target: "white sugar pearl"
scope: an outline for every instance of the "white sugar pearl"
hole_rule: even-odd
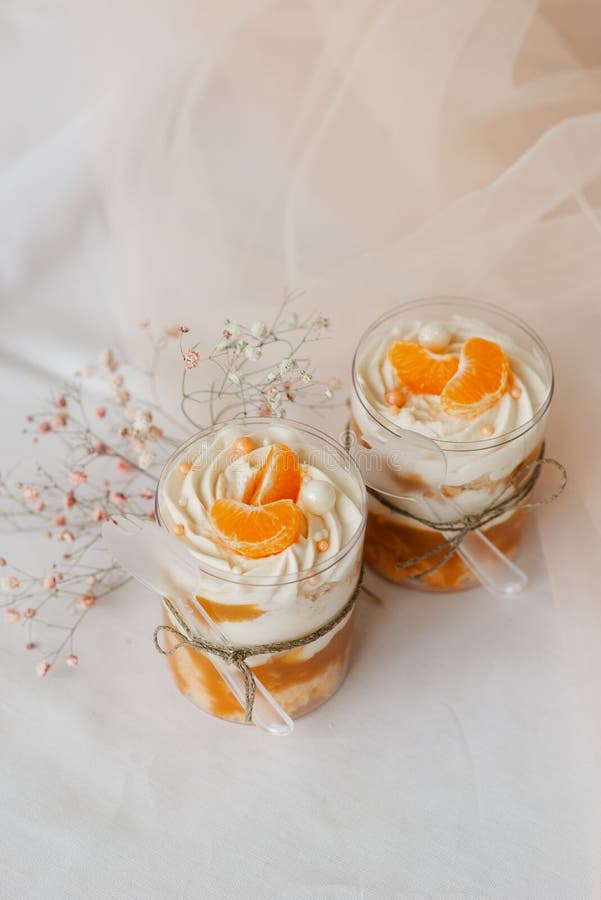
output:
[[[419,329],[418,336],[419,343],[425,348],[435,352],[439,352],[445,349],[449,344],[451,340],[451,335],[447,328],[442,323],[433,321],[424,325]]]
[[[183,508],[187,507],[188,502],[187,498],[183,497],[180,497],[178,501],[178,505]]]
[[[331,510],[336,501],[336,493],[334,487],[328,482],[324,480],[310,480],[304,482],[302,486],[299,498],[299,504],[308,512],[315,515],[322,515]]]

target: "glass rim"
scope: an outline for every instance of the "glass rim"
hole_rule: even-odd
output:
[[[361,501],[361,520],[350,538],[337,553],[310,568],[283,575],[255,575],[245,572],[239,573],[229,572],[206,564],[199,559],[191,548],[184,544],[199,571],[204,574],[223,582],[256,587],[274,587],[302,582],[328,571],[350,553],[363,536],[367,519],[367,491],[358,467],[347,449],[332,437],[312,426],[288,418],[272,420],[265,417],[244,416],[233,418],[208,427],[191,436],[173,451],[163,465],[157,484],[154,507],[157,523],[160,527],[165,527],[161,518],[159,496],[162,483],[167,474],[185,450],[193,444],[236,424],[242,426],[260,426],[265,428],[290,425],[292,429],[308,434],[326,442],[333,451],[339,454],[344,461],[344,469],[353,476],[359,489]]]
[[[527,433],[543,418],[549,407],[554,392],[555,380],[552,360],[547,346],[537,333],[520,318],[491,303],[461,296],[434,295],[399,304],[378,317],[360,336],[352,361],[352,385],[356,396],[368,415],[389,433],[402,437],[404,431],[410,430],[396,425],[376,410],[369,402],[359,382],[357,368],[359,352],[370,335],[387,320],[395,318],[401,313],[433,305],[452,305],[460,303],[475,310],[487,310],[521,330],[531,338],[540,350],[549,369],[550,377],[547,394],[533,416],[521,425],[500,435],[477,441],[455,441],[430,438],[444,452],[460,452],[492,449],[510,442]]]

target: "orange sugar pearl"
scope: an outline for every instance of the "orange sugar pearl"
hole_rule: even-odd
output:
[[[249,437],[238,437],[233,443],[231,448],[232,454],[236,457],[240,457],[246,455],[255,449],[255,442]]]
[[[521,387],[514,385],[510,390],[510,396],[514,399],[518,399],[521,397],[522,391]]]
[[[183,524],[177,524],[173,527],[172,532],[176,537],[180,537],[184,535],[185,529]]]
[[[179,462],[178,469],[182,474],[187,475],[190,471],[192,469],[192,465],[188,462]]]
[[[317,542],[317,548],[321,553],[326,552],[329,548],[329,541],[325,539],[322,539]]]
[[[386,404],[390,406],[394,406],[399,408],[403,407],[406,401],[406,396],[404,391],[401,388],[388,391],[385,395],[385,400]]]
[[[481,426],[480,432],[482,437],[486,438],[490,437],[494,435],[494,427],[489,424],[485,424]]]

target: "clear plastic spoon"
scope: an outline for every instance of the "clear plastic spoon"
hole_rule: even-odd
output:
[[[190,555],[182,545],[164,529],[153,523],[130,518],[119,517],[112,521],[106,521],[102,528],[102,535],[106,545],[120,565],[150,590],[169,598],[186,619],[182,603],[185,599],[192,603],[206,625],[206,632],[202,635],[218,643],[227,643],[227,638],[196,598],[199,593],[199,574]],[[295,725],[292,720],[262,683],[255,677],[256,692],[252,716],[253,723],[270,734],[282,736],[291,733]],[[240,669],[223,661],[218,657],[212,655],[209,659],[244,709],[246,700],[244,677]]]
[[[392,438],[382,430],[377,429],[361,436],[368,447],[357,444],[350,450],[367,485],[393,501],[398,500],[420,503],[427,508],[432,520],[460,518],[465,515],[457,503],[444,495],[441,489],[446,480],[447,466],[446,456],[436,442],[420,434],[404,429]],[[479,530],[467,532],[457,550],[459,555],[485,588],[493,592],[506,595],[521,592],[528,582],[527,575]],[[439,490],[435,503],[430,501],[420,490],[419,482],[413,489],[407,475],[416,470],[416,462],[425,481]],[[441,530],[442,535],[449,540],[454,534]]]

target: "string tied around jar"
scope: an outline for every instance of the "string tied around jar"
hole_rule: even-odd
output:
[[[515,471],[498,497],[478,514],[467,514],[449,521],[441,521],[418,515],[393,503],[388,497],[368,485],[367,492],[384,506],[403,516],[441,533],[446,532],[451,534],[434,547],[422,553],[396,563],[397,569],[405,569],[418,564],[442,552],[442,557],[433,565],[412,576],[419,579],[436,572],[453,556],[468,533],[482,528],[509,512],[532,509],[553,503],[563,492],[567,483],[567,468],[556,459],[544,456],[544,443],[537,458],[521,464]],[[551,466],[557,469],[561,475],[559,485],[548,496],[526,503],[522,502],[532,491],[538,480],[543,466]],[[531,472],[526,479],[522,481],[527,472]]]
[[[202,653],[218,657],[228,664],[236,666],[243,674],[245,689],[245,720],[251,723],[256,691],[256,684],[252,669],[246,660],[250,657],[282,652],[310,644],[327,634],[343,621],[353,608],[362,586],[363,578],[363,566],[351,595],[348,600],[335,616],[313,631],[297,638],[254,645],[241,646],[211,641],[191,630],[172,601],[166,597],[161,598],[168,613],[177,624],[177,628],[171,625],[160,625],[155,628],[153,637],[156,648],[162,655],[169,656],[182,647],[189,647]],[[171,647],[162,647],[159,638],[164,633],[170,634],[177,642]]]

